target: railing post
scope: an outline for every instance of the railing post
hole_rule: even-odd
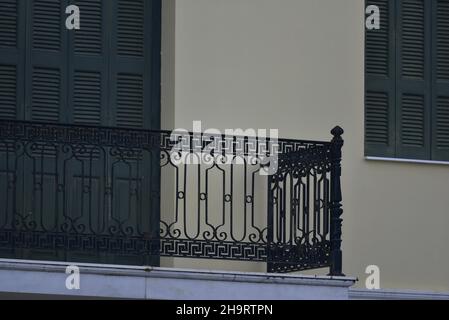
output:
[[[341,216],[343,212],[341,201],[342,201],[341,186],[341,169],[342,147],[344,142],[341,136],[344,132],[343,128],[337,126],[330,131],[333,136],[331,143],[331,174],[330,197],[330,267],[330,276],[345,276],[342,272],[342,253],[341,249],[342,221]]]
[[[271,189],[271,185],[273,180],[272,175],[268,175],[267,178],[267,272],[270,273],[275,272],[275,264],[273,260],[274,242],[274,227],[273,198],[273,192]]]

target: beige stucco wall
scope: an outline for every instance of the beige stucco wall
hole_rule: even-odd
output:
[[[330,139],[329,129],[338,124],[345,129],[345,141],[343,165],[343,183],[344,211],[343,238],[344,270],[347,275],[358,276],[363,287],[366,276],[364,272],[367,265],[375,264],[380,267],[382,288],[395,288],[449,291],[449,167],[441,165],[413,164],[368,161],[363,158],[364,81],[364,3],[357,0],[163,0],[163,55],[162,100],[163,124],[169,129],[173,127],[191,128],[193,120],[202,120],[203,127],[224,128],[278,128],[282,137],[305,139]],[[260,270],[261,266],[237,263],[224,265],[220,262],[202,261],[198,263],[175,258],[175,266],[188,266],[248,270]]]

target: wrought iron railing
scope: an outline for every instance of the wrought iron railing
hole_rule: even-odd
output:
[[[332,130],[333,140],[329,142],[243,137],[195,133],[141,130],[0,120],[0,257],[158,265],[160,257],[210,258],[266,262],[270,272],[286,272],[330,266],[330,275],[341,275],[341,217],[340,166],[343,129],[337,127]]]

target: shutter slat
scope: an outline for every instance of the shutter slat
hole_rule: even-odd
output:
[[[61,0],[34,0],[33,3],[33,48],[38,49],[52,51],[60,51],[61,47],[61,24],[63,23],[61,17]]]
[[[371,143],[387,145],[389,140],[388,135],[389,131],[388,102],[388,96],[386,93],[378,92],[367,92],[366,97],[366,117],[370,120],[366,122],[366,142]]]
[[[73,118],[75,123],[82,124],[97,125],[101,125],[101,104],[102,100],[101,95],[101,74],[97,72],[75,71],[74,76],[74,95],[73,93],[74,101],[73,105],[74,107],[74,114]]]
[[[0,118],[5,119],[16,119],[16,98],[17,88],[16,90],[17,82],[17,73],[16,66],[10,65],[0,65]]]
[[[443,97],[445,96],[440,96],[437,100],[437,110],[436,133],[437,137],[436,140],[436,144],[437,148],[449,150],[449,96]]]
[[[432,160],[449,161],[449,0],[436,0],[434,7],[434,15],[435,17],[433,27],[433,42],[434,60],[432,89],[433,93],[432,112]]]
[[[80,29],[74,33],[74,48],[75,54],[93,54],[98,55],[102,53],[103,47],[102,41],[103,25],[102,10],[103,12],[103,4],[102,0],[78,0],[74,3],[79,6],[82,17]]]
[[[436,43],[437,56],[436,71],[438,80],[449,80],[449,0],[439,0],[437,3],[437,27],[436,33],[437,45]]]
[[[117,53],[121,56],[128,56],[143,57],[144,49],[144,0],[118,0],[117,29]]]
[[[424,113],[424,96],[404,94],[402,98],[402,102],[401,104],[402,108],[401,129],[401,138],[402,144],[406,146],[419,147],[423,147],[424,145],[425,134]]]
[[[143,86],[143,75],[118,74],[117,79],[117,126],[122,127],[142,128],[143,124],[143,95],[144,91]]]
[[[366,45],[366,73],[372,75],[385,76],[389,76],[389,43],[390,39],[389,34],[390,27],[389,14],[389,7],[388,0],[379,0],[377,1],[367,1],[367,5],[373,4],[378,6],[381,14],[380,25],[380,29],[376,30],[371,30],[367,32]]]
[[[33,72],[32,81],[32,120],[47,122],[59,122],[59,116],[61,100],[60,93],[61,89],[60,82],[60,71],[57,69],[34,68]]]
[[[17,0],[0,0],[0,47],[8,48],[16,48],[17,46],[18,15]]]
[[[402,68],[401,72],[403,77],[411,78],[424,79],[425,41],[424,42],[425,25],[424,4],[423,0],[402,0],[402,22],[401,26],[402,32],[401,42],[402,50]]]

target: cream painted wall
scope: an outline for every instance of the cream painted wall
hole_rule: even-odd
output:
[[[201,120],[204,127],[223,128],[278,128],[282,137],[304,139],[330,139],[329,129],[338,124],[344,128],[343,189],[344,207],[343,238],[344,270],[347,275],[360,277],[359,285],[364,287],[366,266],[372,264],[380,266],[382,288],[395,288],[449,291],[449,167],[439,165],[409,164],[365,161],[363,156],[364,90],[364,3],[359,0],[163,0],[163,61],[162,100],[163,124],[169,128],[176,127],[191,128],[193,120]],[[223,265],[219,260],[194,262],[175,258],[174,265],[224,269],[261,270],[261,266],[237,263]]]

